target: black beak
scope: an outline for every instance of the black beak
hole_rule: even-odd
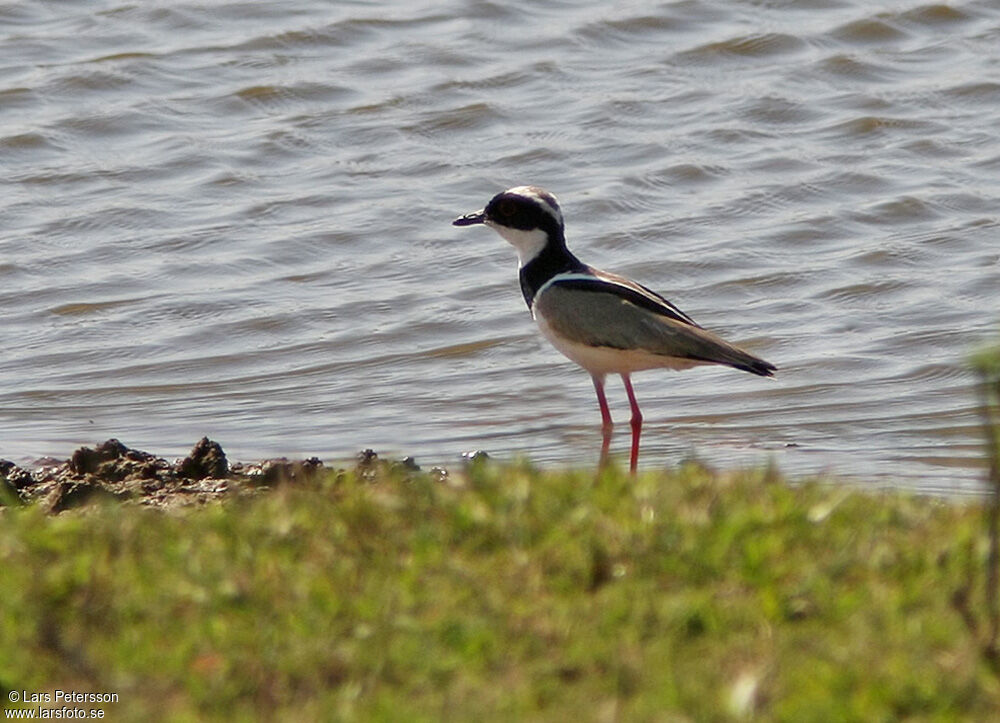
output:
[[[483,224],[485,221],[485,213],[481,211],[467,214],[458,218],[452,222],[454,226],[467,226],[479,224]]]

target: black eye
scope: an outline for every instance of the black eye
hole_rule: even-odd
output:
[[[505,217],[512,217],[516,212],[517,208],[515,203],[508,199],[504,199],[499,203],[498,210],[501,215]]]

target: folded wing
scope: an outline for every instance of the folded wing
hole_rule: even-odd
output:
[[[542,315],[551,329],[563,337],[588,346],[641,350],[652,354],[707,363],[723,364],[763,376],[772,376],[776,368],[769,363],[731,344],[699,326],[673,305],[654,292],[623,278],[600,272],[600,276],[570,274],[555,278],[540,290],[534,301],[533,312]]]

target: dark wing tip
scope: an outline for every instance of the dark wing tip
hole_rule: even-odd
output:
[[[754,359],[752,362],[736,367],[757,375],[767,377],[773,377],[775,372],[777,371],[777,367],[774,365],[761,359]]]

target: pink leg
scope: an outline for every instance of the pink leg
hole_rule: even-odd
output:
[[[632,415],[630,422],[632,433],[632,439],[630,459],[630,472],[634,475],[637,470],[637,466],[639,450],[639,442],[641,431],[643,418],[634,394],[629,374],[621,374],[629,401],[631,407]]]
[[[602,419],[602,445],[601,454],[599,462],[599,469],[604,469],[607,463],[612,431],[613,423],[607,402],[604,390],[604,376],[593,375],[592,378],[600,407]]]
[[[613,425],[613,423],[609,409],[604,389],[604,376],[593,375],[592,378],[599,403],[602,419],[602,429],[610,429]]]

